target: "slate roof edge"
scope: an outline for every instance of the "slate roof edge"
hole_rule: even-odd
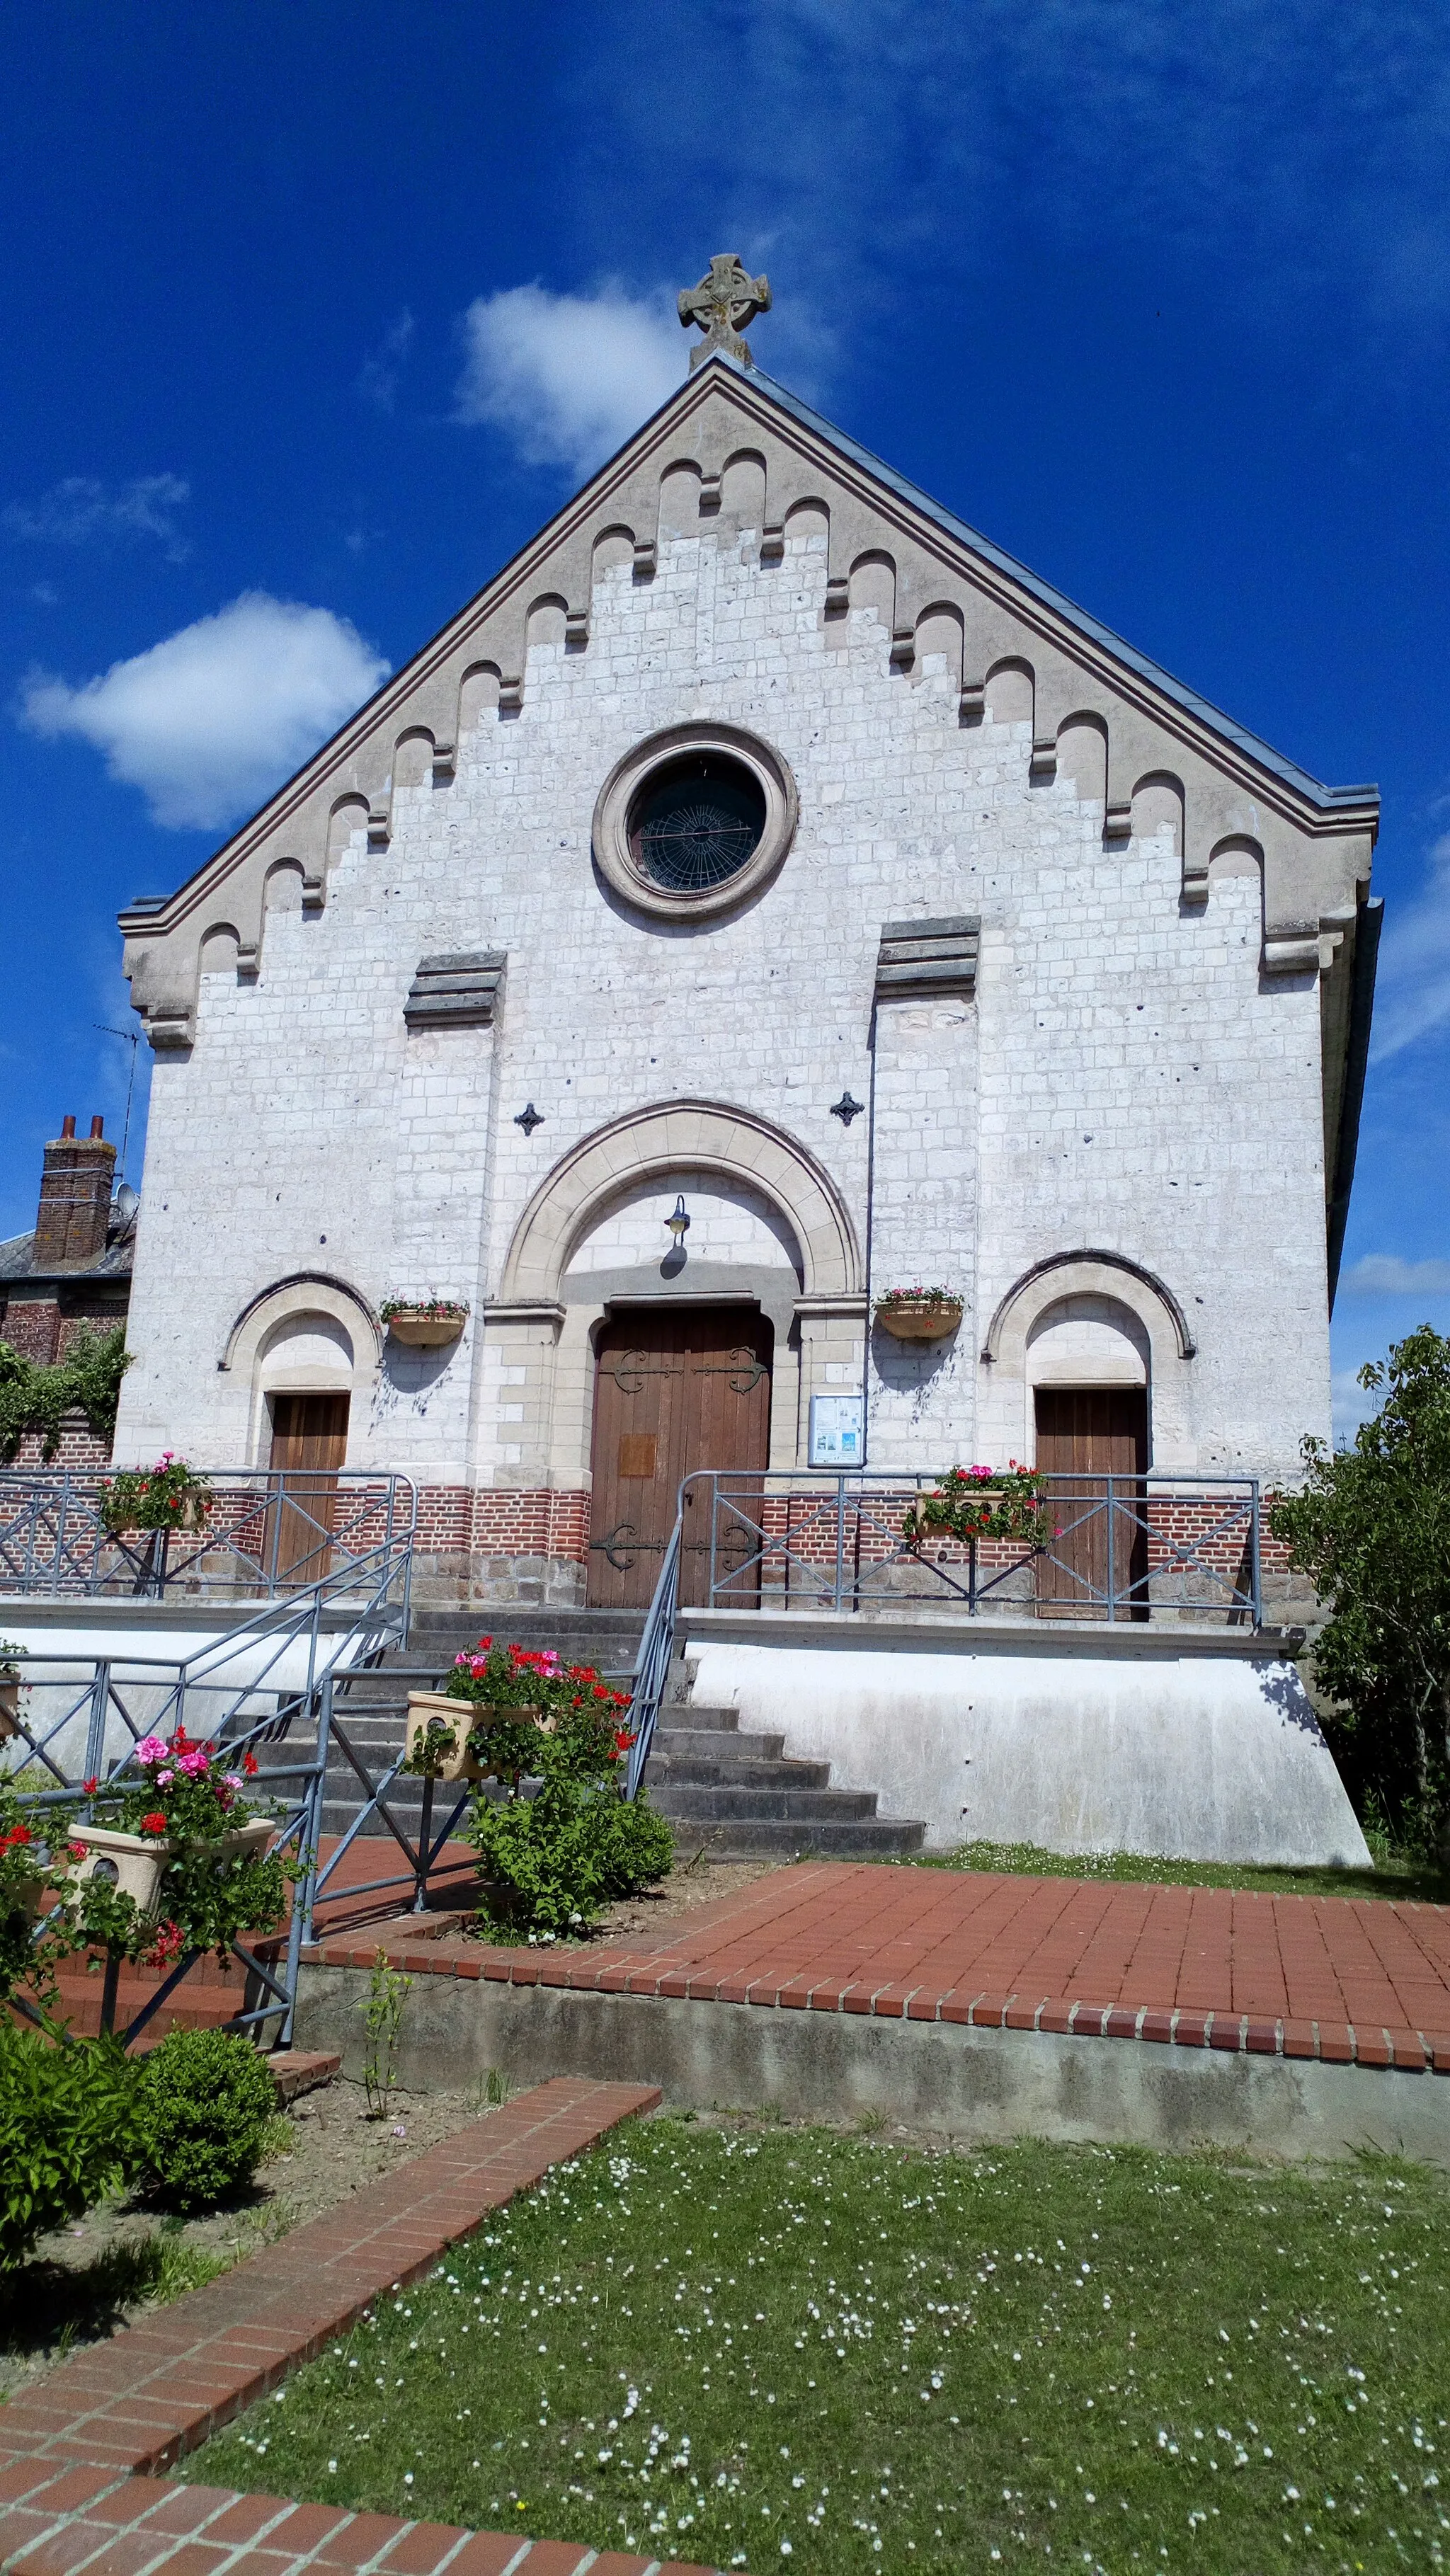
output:
[[[952,538],[1011,579],[1068,624],[1161,691],[1189,713],[1317,804],[1329,809],[1379,798],[1376,782],[1330,787],[1182,682],[1069,597],[981,533],[756,366],[751,377],[765,386],[774,402]]]

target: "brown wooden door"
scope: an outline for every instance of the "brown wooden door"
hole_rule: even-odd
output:
[[[337,1472],[345,1462],[350,1397],[347,1393],[275,1394],[271,1399],[272,1419],[271,1468],[281,1472],[269,1510],[265,1560],[278,1581],[302,1586],[320,1580],[331,1568],[330,1544],[336,1503]]]
[[[1036,1391],[1037,1467],[1045,1476],[1053,1526],[1061,1532],[1037,1563],[1037,1598],[1047,1615],[1106,1618],[1109,1589],[1117,1595],[1117,1617],[1147,1617],[1147,1545],[1143,1477],[1148,1463],[1146,1391],[1132,1388],[1043,1388]]]
[[[681,1306],[607,1321],[597,1344],[588,1602],[594,1606],[643,1607],[650,1601],[675,1519],[679,1486],[686,1475],[701,1467],[731,1469],[730,1495],[735,1508],[717,1514],[715,1568],[717,1585],[734,1572],[743,1577],[724,1597],[755,1600],[759,1586],[751,1580],[761,1476],[768,1461],[772,1328],[755,1310]],[[709,1599],[711,1516],[706,1493],[694,1488],[686,1500],[680,1600],[697,1607]]]

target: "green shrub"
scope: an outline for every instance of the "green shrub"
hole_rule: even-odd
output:
[[[672,1866],[673,1846],[669,1825],[641,1798],[626,1802],[612,1779],[593,1780],[546,1773],[535,1798],[477,1799],[468,1836],[494,1889],[480,1914],[486,1930],[514,1937],[555,1938],[585,1931],[606,1903],[665,1877]]]
[[[141,2166],[141,2146],[136,2117],[136,2072],[114,2041],[97,2039],[60,2047],[6,2019],[0,2019],[0,2268],[9,2269],[22,2262],[37,2237],[79,2217],[91,2205],[131,2181]]]
[[[138,2081],[139,2120],[146,2163],[166,2197],[184,2210],[207,2208],[250,2181],[263,2157],[276,2110],[275,2088],[269,2067],[246,2037],[224,2031],[196,2029],[175,2031],[141,2062]]]

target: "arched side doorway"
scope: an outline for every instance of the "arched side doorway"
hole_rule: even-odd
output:
[[[253,1300],[232,1330],[222,1365],[249,1380],[252,1460],[276,1473],[264,1529],[250,1540],[279,1580],[299,1584],[316,1581],[330,1569],[338,1474],[346,1466],[355,1399],[376,1379],[381,1343],[379,1327],[361,1297],[334,1280],[302,1276],[277,1284]]]
[[[1189,1465],[1183,1373],[1195,1350],[1183,1310],[1164,1283],[1119,1255],[1087,1252],[1048,1258],[1018,1280],[996,1308],[981,1358],[989,1376],[982,1417],[995,1433],[993,1453],[1032,1462],[1046,1477],[1055,1537],[1037,1566],[1037,1599],[1049,1616],[1104,1617],[1112,1595],[1118,1617],[1149,1615],[1148,1482],[1152,1465]]]

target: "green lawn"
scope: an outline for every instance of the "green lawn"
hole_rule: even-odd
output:
[[[1382,2161],[1309,2171],[1046,2145],[933,2155],[872,2136],[663,2119],[623,2127],[605,2147],[558,2172],[185,2465],[200,2480],[755,2571],[984,2570],[1034,2559],[1111,2569],[1193,2566],[1239,2576],[1313,2564],[1351,2571],[1440,2566],[1450,2531],[1449,2177]]]
[[[989,1872],[1246,1890],[1252,1892],[1406,1900],[1450,1903],[1450,1872],[1371,1841],[1376,1858],[1373,1872],[1340,1868],[1267,1867],[1167,1859],[1126,1852],[1066,1856],[1027,1844],[969,1843],[948,1854],[923,1855],[914,1865]]]

